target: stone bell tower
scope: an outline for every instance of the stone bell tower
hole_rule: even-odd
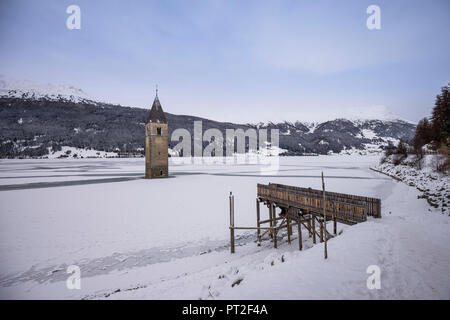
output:
[[[156,178],[164,178],[168,177],[168,124],[161,106],[158,96],[158,91],[156,88],[156,95],[151,109],[145,125],[145,178],[149,179]]]

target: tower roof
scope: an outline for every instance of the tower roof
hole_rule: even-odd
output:
[[[148,117],[147,119],[147,123],[150,122],[163,123],[167,123],[167,121],[164,112],[162,108],[157,93],[156,95],[153,104]]]

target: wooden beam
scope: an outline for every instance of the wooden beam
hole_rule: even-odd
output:
[[[272,220],[271,219],[261,220],[260,223],[261,224],[269,223],[273,221],[274,220],[278,221],[279,220],[283,219],[283,217],[278,217]]]
[[[261,239],[262,238],[267,234],[269,234],[270,237],[271,235],[271,228],[267,228],[261,235]]]
[[[235,226],[231,227],[230,228],[238,230],[259,230],[257,229],[262,230],[271,230],[274,228],[268,227],[233,227]]]

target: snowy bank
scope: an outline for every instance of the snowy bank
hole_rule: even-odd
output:
[[[62,146],[60,151],[53,151],[49,147],[49,153],[47,158],[51,159],[62,158],[99,158],[116,157],[119,155],[115,152],[108,152],[100,150],[96,150],[87,148],[81,148],[66,146]]]
[[[372,168],[373,170],[381,172],[388,175],[409,185],[415,187],[423,193],[417,197],[426,199],[429,204],[435,208],[439,208],[443,214],[450,214],[449,208],[450,202],[450,180],[449,173],[440,173],[435,170],[439,155],[425,155],[421,162],[420,170],[418,167],[415,155],[410,155],[403,160],[398,165],[394,165],[396,155],[392,155],[387,157],[384,162]]]

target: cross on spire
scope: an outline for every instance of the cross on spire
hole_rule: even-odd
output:
[[[158,84],[156,84],[156,96],[158,96]]]

